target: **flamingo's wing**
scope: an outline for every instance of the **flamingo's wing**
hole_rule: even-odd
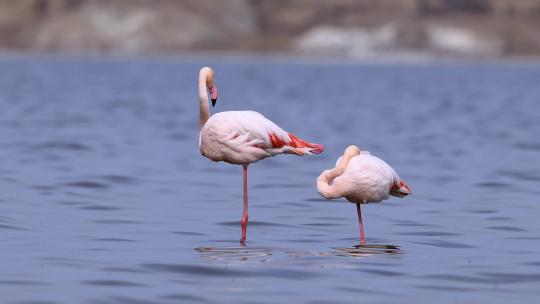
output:
[[[229,111],[214,114],[207,122],[201,131],[200,144],[202,153],[209,158],[217,161],[222,160],[232,163],[251,163],[266,157],[284,153],[303,155],[314,153],[321,153],[323,149],[322,145],[308,143],[285,131],[264,116],[254,111]]]
[[[257,142],[253,146],[267,150],[270,154],[289,153],[304,155],[304,154],[319,153],[323,152],[323,146],[318,144],[313,144],[302,140],[292,134],[287,132],[268,119],[258,112],[250,111],[232,111],[228,112],[223,112],[215,114],[214,116],[226,116],[230,123],[234,127],[231,133],[235,133],[236,136],[247,136],[247,139]]]
[[[235,111],[233,112],[229,112],[235,119],[236,124],[239,126],[238,130],[241,135],[247,134],[250,139],[260,141],[262,145],[261,148],[269,149],[272,148],[278,148],[291,142],[291,139],[286,131],[281,128],[258,112],[252,111]]]

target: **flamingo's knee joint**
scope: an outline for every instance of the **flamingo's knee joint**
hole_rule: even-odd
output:
[[[241,223],[243,225],[247,225],[248,221],[248,216],[244,216],[243,218],[242,216]]]

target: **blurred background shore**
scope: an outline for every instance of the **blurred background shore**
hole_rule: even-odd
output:
[[[359,59],[382,58],[437,58],[441,57],[462,58],[540,58],[540,0],[337,0],[331,1],[285,0],[268,1],[256,0],[185,0],[181,1],[167,0],[0,0],[0,53],[17,53],[137,55],[192,54],[203,51],[208,52],[282,54],[300,56],[320,56]]]

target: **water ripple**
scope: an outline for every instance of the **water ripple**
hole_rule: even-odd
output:
[[[448,291],[452,292],[453,291],[458,292],[462,292],[475,291],[475,289],[471,288],[467,288],[450,286],[432,285],[415,285],[416,288],[432,290],[443,291]]]
[[[359,271],[371,274],[383,276],[392,277],[401,276],[406,275],[406,273],[400,272],[392,271],[377,269],[360,269],[357,271]]]
[[[199,247],[194,250],[198,251],[201,255],[201,258],[208,260],[238,260],[245,261],[249,259],[266,257],[272,255],[272,250],[269,248],[261,248],[247,247],[243,246],[243,247]]]
[[[536,142],[519,142],[513,145],[513,146],[518,149],[525,150],[540,151],[540,144]]]
[[[109,211],[120,210],[121,208],[109,206],[99,205],[91,205],[87,206],[83,206],[79,208],[83,210],[98,211]]]
[[[108,299],[104,300],[94,300],[90,303],[103,304],[159,304],[159,302],[147,300],[141,300],[140,298],[136,298],[121,296],[112,296]]]
[[[62,302],[57,302],[42,300],[33,300],[31,301],[24,301],[16,302],[16,304],[58,304]]]
[[[280,278],[292,280],[301,280],[312,279],[320,275],[319,274],[309,271],[276,268],[266,269],[258,269],[257,271],[253,271],[216,267],[196,265],[180,264],[144,264],[140,267],[151,270],[163,272],[194,275],[199,276],[226,277],[240,277],[244,278],[255,277],[267,277]]]
[[[251,275],[252,273],[245,271],[206,266],[195,265],[185,264],[162,264],[153,263],[149,264],[145,264],[139,265],[145,269],[168,273],[187,274],[199,276],[209,276],[220,277],[237,276],[242,277]]]
[[[500,175],[507,176],[514,178],[520,181],[540,181],[540,174],[539,176],[536,172],[518,171],[502,170],[498,172]]]
[[[94,238],[96,239],[92,239],[92,241],[107,242],[136,242],[136,240],[120,238]]]
[[[429,242],[415,242],[413,243],[427,245],[436,247],[445,248],[474,248],[474,247],[469,245],[453,242],[446,241],[442,240],[432,240]]]
[[[15,226],[11,224],[4,224],[0,223],[0,230],[4,229],[7,230],[14,230],[23,231],[27,231],[29,230],[21,227]]]
[[[497,284],[514,283],[531,282],[535,282],[540,281],[540,274],[537,273],[533,274],[509,273],[479,273],[478,276],[473,276],[451,275],[447,274],[433,275],[426,276],[433,279],[442,280],[462,282],[471,283],[480,283]]]
[[[132,282],[123,280],[118,280],[102,279],[100,280],[89,280],[83,281],[80,283],[87,285],[99,286],[106,287],[143,287],[148,285],[146,285]]]
[[[47,285],[47,283],[37,281],[27,280],[0,280],[0,285],[27,285],[32,286],[43,285]]]
[[[397,234],[402,235],[422,236],[457,236],[461,234],[447,232],[431,231],[420,231],[418,232],[400,232]]]
[[[65,185],[73,187],[83,188],[98,189],[102,189],[107,188],[110,186],[106,184],[93,181],[76,181],[78,182],[73,182],[65,183]]]
[[[124,224],[139,224],[143,222],[131,220],[115,219],[111,219],[109,220],[95,220],[93,221],[94,223],[111,225]]]
[[[33,151],[40,152],[44,150],[57,150],[78,151],[88,151],[92,149],[88,146],[80,143],[74,142],[51,141],[47,142],[33,145],[29,148]]]
[[[169,294],[161,296],[159,297],[164,299],[178,301],[178,303],[184,303],[187,301],[192,301],[198,303],[214,303],[202,297],[189,294],[180,294],[176,293],[178,294]]]
[[[182,235],[193,236],[199,236],[206,235],[203,233],[189,231],[170,231],[170,233]]]
[[[108,182],[115,184],[127,184],[129,185],[138,183],[138,179],[134,177],[122,175],[104,175],[98,177],[105,180]]]
[[[509,183],[497,182],[482,182],[474,184],[479,187],[485,188],[500,189],[504,189],[509,188],[513,185],[507,184]]]
[[[488,229],[504,231],[509,231],[518,232],[527,231],[524,229],[512,226],[491,226],[486,228],[488,228]]]

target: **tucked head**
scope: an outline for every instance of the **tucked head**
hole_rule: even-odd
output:
[[[404,197],[411,194],[413,192],[412,191],[408,185],[402,180],[399,180],[399,182],[396,181],[392,186],[391,191],[390,189],[390,194],[397,197]]]

